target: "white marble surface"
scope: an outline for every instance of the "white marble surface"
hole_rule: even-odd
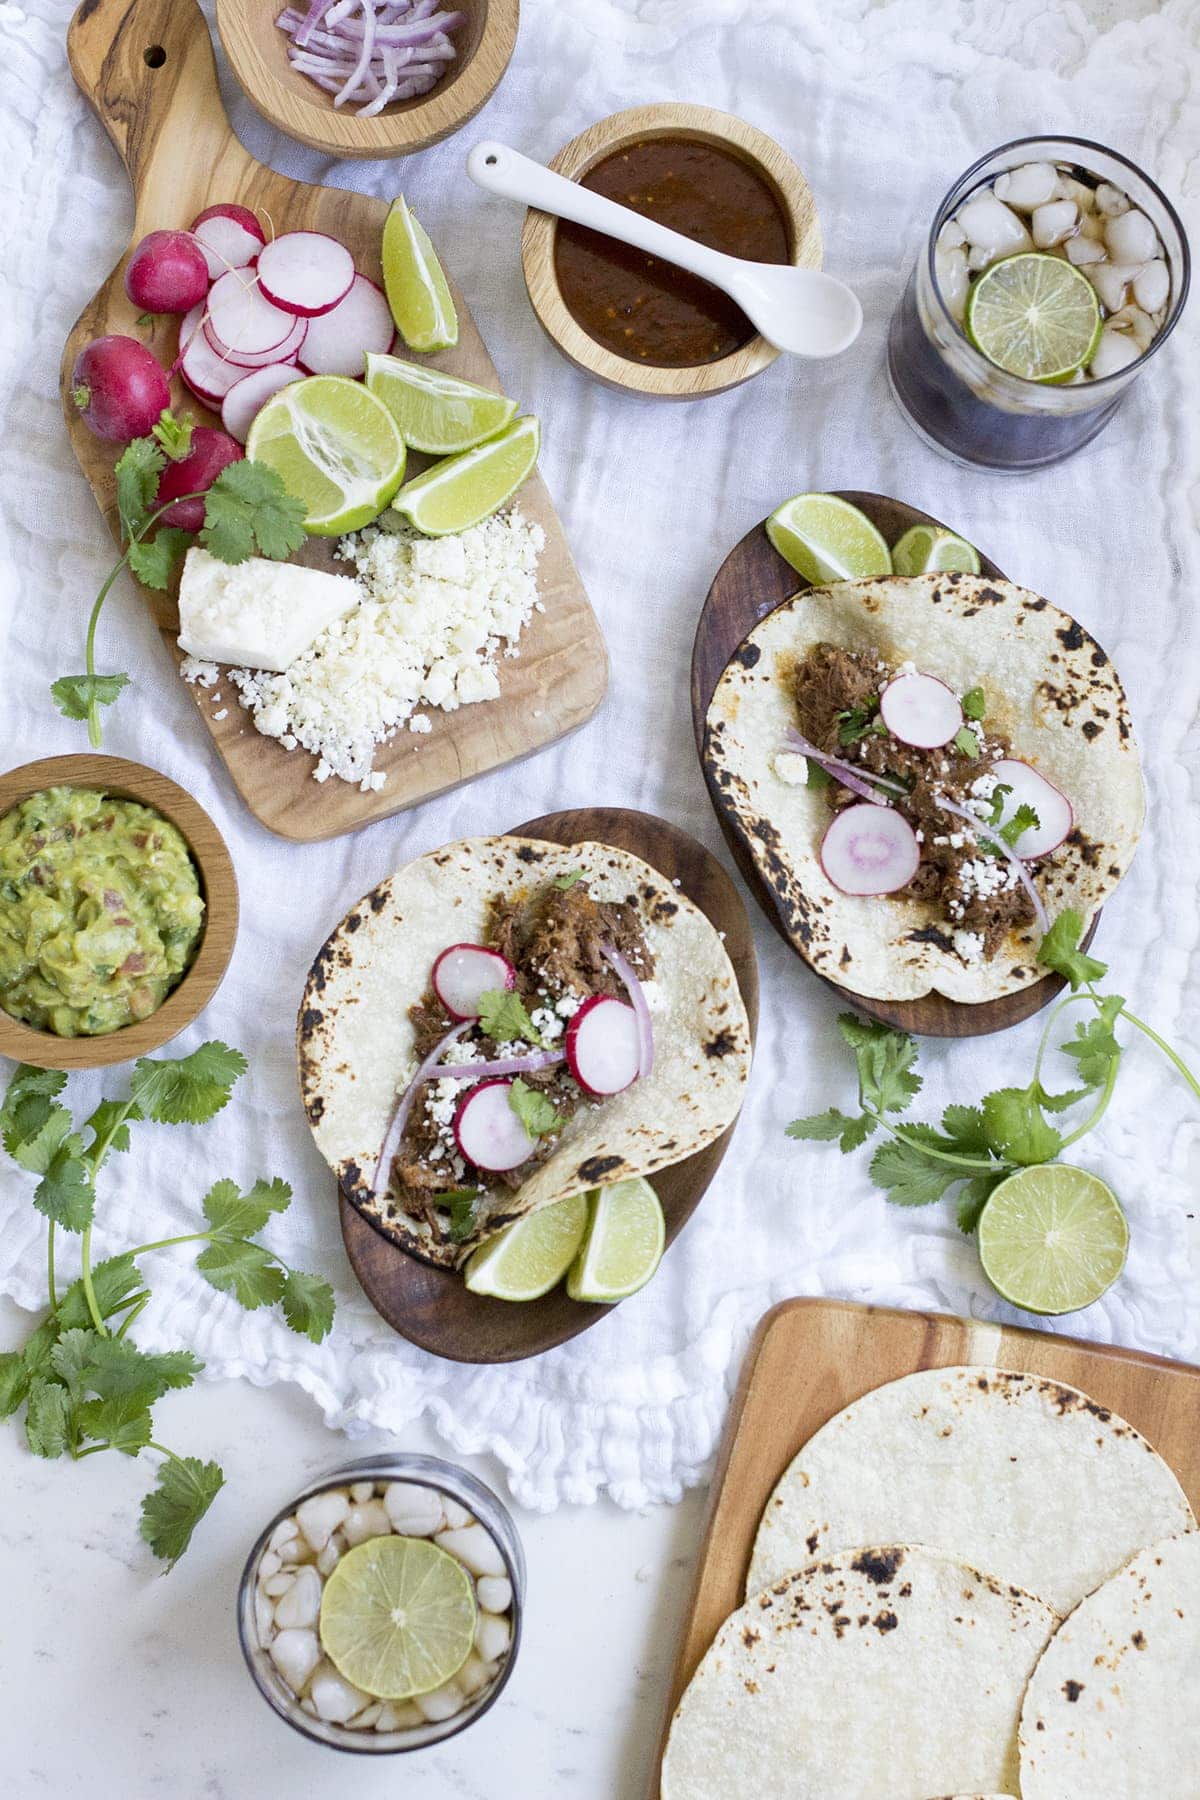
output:
[[[356,1800],[517,1800],[640,1800],[648,1792],[666,1685],[702,1521],[705,1495],[694,1489],[679,1506],[624,1513],[607,1503],[540,1516],[513,1509],[529,1563],[525,1639],[511,1682],[493,1711],[446,1746],[399,1758],[355,1759],[307,1742],[276,1718],[259,1696],[241,1660],[233,1605],[244,1558],[261,1524],[311,1476],[353,1454],[397,1446],[379,1432],[348,1446],[295,1388],[220,1381],[160,1401],[155,1424],[173,1447],[221,1458],[228,1480],[184,1559],[167,1578],[136,1536],[137,1509],[151,1474],[149,1462],[105,1454],[75,1465],[34,1460],[11,1428],[0,1431],[0,1789],[6,1800],[158,1800],[339,1800],[352,1789]],[[0,1348],[20,1341],[28,1332],[28,1315],[0,1301]],[[430,1430],[414,1426],[402,1447],[445,1454]],[[493,1486],[501,1486],[497,1465],[484,1458],[458,1459]]]

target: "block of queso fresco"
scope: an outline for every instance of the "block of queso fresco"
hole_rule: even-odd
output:
[[[357,579],[255,557],[238,564],[224,563],[197,546],[186,554],[179,595],[179,645],[186,653],[205,661],[283,672],[312,644],[321,632],[359,603],[362,591]]]

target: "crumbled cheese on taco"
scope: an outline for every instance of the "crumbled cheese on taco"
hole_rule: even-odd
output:
[[[405,529],[393,532],[371,528],[342,541],[337,554],[356,568],[365,593],[361,604],[326,630],[283,673],[233,669],[230,675],[258,731],[317,756],[314,778],[323,782],[332,774],[370,791],[383,787],[387,775],[372,768],[376,748],[407,722],[410,731],[429,732],[428,707],[448,711],[497,697],[501,688],[496,665],[501,656],[518,654],[519,639],[537,606],[537,562],[545,541],[541,528],[512,509],[454,536],[430,540]]]

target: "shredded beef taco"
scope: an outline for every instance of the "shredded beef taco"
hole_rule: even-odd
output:
[[[430,1262],[454,1266],[513,1219],[576,1193],[674,1164],[719,1136],[737,1115],[750,1065],[750,1029],[734,972],[717,932],[702,912],[658,872],[631,854],[596,843],[562,846],[508,836],[456,842],[406,865],[360,902],[327,939],[311,968],[297,1025],[301,1091],[311,1128],[344,1193],[384,1235]]]
[[[1043,974],[1036,961],[1039,940],[1056,915],[1073,908],[1087,924],[1116,887],[1133,857],[1144,809],[1140,764],[1122,684],[1105,652],[1079,624],[1038,596],[1010,583],[954,574],[843,583],[803,592],[774,610],[745,640],[717,684],[707,716],[704,762],[713,799],[739,834],[770,890],[787,935],[816,970],[857,994],[907,1000],[935,991],[961,1002],[978,1002],[1028,986]]]

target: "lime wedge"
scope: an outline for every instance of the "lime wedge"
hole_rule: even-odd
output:
[[[659,1199],[653,1187],[642,1177],[633,1177],[594,1191],[588,1196],[589,1216],[587,1235],[568,1275],[567,1292],[573,1300],[606,1303],[618,1301],[643,1288],[658,1268],[665,1246],[665,1223]]]
[[[393,509],[420,531],[433,537],[465,530],[496,511],[524,481],[536,463],[540,442],[540,427],[537,418],[528,414],[475,448],[440,461],[405,485],[395,497]]]
[[[1096,1176],[1067,1164],[1045,1164],[1022,1169],[1005,1179],[992,1192],[979,1223],[979,1251],[985,1274],[1002,1297],[1027,1311],[1051,1316],[1074,1311],[1098,1299],[1120,1275],[1126,1260],[1129,1232],[1126,1218],[1114,1193]]]
[[[465,1267],[465,1285],[472,1292],[514,1302],[537,1300],[560,1281],[575,1257],[586,1230],[588,1211],[586,1195],[578,1194],[522,1217],[474,1251]]]
[[[494,392],[456,378],[427,365],[411,363],[397,357],[369,352],[366,358],[366,385],[389,409],[407,446],[434,455],[447,455],[471,448],[502,430],[515,416],[516,402]]]
[[[401,196],[393,202],[384,225],[382,244],[382,264],[386,294],[394,321],[409,348],[422,352],[431,352],[455,346],[459,337],[456,311],[447,280],[428,236]]]
[[[833,494],[810,493],[794,496],[779,507],[766,522],[767,535],[777,552],[810,583],[817,585],[846,580],[880,577],[892,573],[892,560],[887,544],[878,530],[861,511]]]
[[[478,1617],[474,1589],[465,1567],[453,1556],[429,1540],[390,1535],[370,1539],[347,1551],[328,1577],[321,1600],[319,1630],[322,1647],[341,1675],[362,1691],[380,1699],[396,1700],[430,1692],[452,1679],[471,1652]]]
[[[273,396],[256,415],[246,444],[247,456],[266,463],[278,473],[289,492],[307,505],[306,530],[314,535],[333,536],[357,529],[374,519],[396,492],[404,476],[406,448],[389,410],[359,382],[336,376],[318,376],[295,382]]]
[[[980,574],[979,556],[975,548],[960,537],[944,528],[917,524],[904,533],[892,550],[893,571],[899,576],[914,576],[931,572],[956,572]]]
[[[968,337],[989,360],[1008,373],[1031,381],[1059,382],[1090,361],[1101,331],[1101,314],[1096,292],[1082,271],[1060,257],[1042,253],[1024,253],[995,262],[975,281],[968,298],[965,320]]]

